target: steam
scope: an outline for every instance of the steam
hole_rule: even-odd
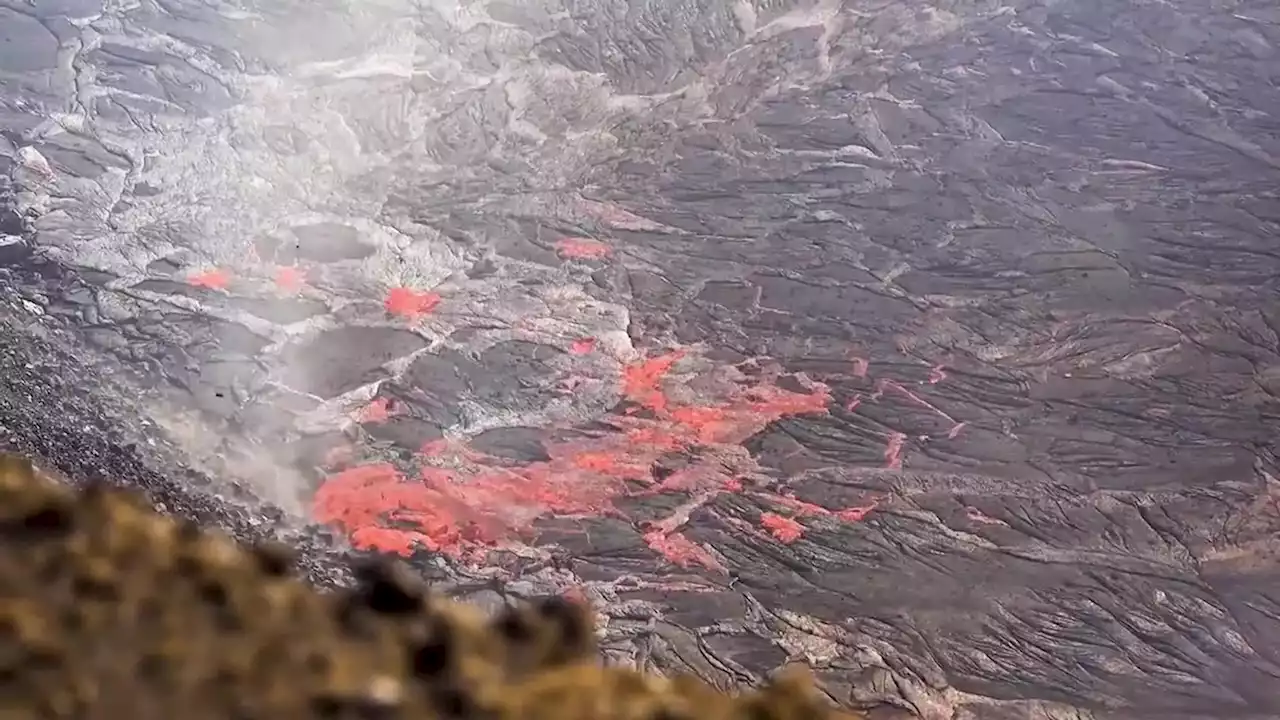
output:
[[[377,390],[375,381],[333,396],[310,394],[318,356],[290,351],[345,323],[395,325],[420,334],[425,349],[448,345],[455,330],[482,320],[487,329],[472,347],[520,336],[556,345],[585,334],[625,338],[626,312],[576,293],[572,301],[513,294],[504,283],[538,274],[552,281],[556,270],[490,258],[501,278],[471,282],[465,272],[484,257],[441,233],[447,214],[461,210],[502,215],[555,214],[553,189],[575,182],[588,159],[610,151],[614,140],[598,130],[614,114],[603,79],[533,60],[534,31],[492,21],[479,4],[359,2],[341,8],[299,4],[285,16],[224,7],[216,24],[241,57],[238,63],[172,36],[162,35],[127,13],[101,18],[86,33],[85,54],[110,45],[178,59],[154,73],[201,84],[207,97],[225,95],[228,102],[205,113],[159,103],[152,119],[118,122],[72,114],[52,117],[42,134],[87,136],[127,157],[131,166],[92,180],[54,172],[33,147],[21,151],[30,175],[26,208],[44,216],[36,228],[44,250],[70,265],[118,275],[99,295],[97,319],[123,323],[176,310],[211,320],[219,330],[186,391],[148,395],[141,410],[197,467],[217,478],[249,484],[258,496],[303,521],[309,485],[280,443],[296,433],[350,427],[351,414]],[[381,299],[396,288],[449,293],[447,307],[418,323],[384,315]],[[86,63],[83,82],[106,99],[122,93]],[[259,429],[242,435],[201,410],[209,404]],[[49,212],[56,196],[75,200],[59,219]],[[463,183],[482,191],[415,190]],[[413,358],[388,358],[388,371],[402,370]],[[487,239],[498,244],[527,242],[514,235]],[[412,207],[419,197],[438,214]],[[503,190],[517,187],[525,194],[519,201]],[[68,213],[78,231],[65,233]],[[164,338],[181,346],[194,338]]]
[[[242,435],[210,420],[181,393],[148,397],[144,411],[198,466],[216,477],[237,479],[302,521],[310,488],[281,444],[297,432],[350,428],[353,412],[370,400],[387,373],[333,395],[309,390],[336,360],[312,349],[326,332],[345,324],[388,325],[419,334],[422,346],[385,361],[388,375],[404,369],[417,354],[458,346],[457,331],[467,328],[469,353],[512,338],[562,347],[588,337],[617,365],[633,359],[625,304],[593,298],[554,261],[556,250],[576,241],[598,258],[617,251],[609,228],[675,230],[580,194],[615,158],[641,149],[649,124],[694,123],[732,116],[782,83],[726,95],[718,89],[775,36],[798,27],[821,26],[818,53],[788,83],[830,73],[843,22],[836,3],[802,3],[787,11],[739,2],[731,9],[676,2],[649,10],[677,36],[675,63],[659,76],[620,78],[594,68],[576,70],[557,60],[555,38],[570,16],[552,2],[365,1],[224,6],[198,23],[201,33],[219,35],[221,51],[161,33],[138,8],[115,8],[83,27],[83,55],[110,47],[164,60],[152,71],[160,84],[177,89],[146,104],[87,62],[76,65],[81,95],[151,112],[54,114],[30,139],[76,135],[127,161],[93,179],[53,171],[34,148],[22,151],[28,170],[25,208],[37,214],[38,243],[64,263],[116,275],[98,294],[97,319],[122,323],[177,310],[208,319],[221,329],[188,391],[203,402],[233,406],[232,418],[260,429]],[[476,405],[456,432],[597,414],[609,398],[581,392],[573,401],[524,412]],[[604,2],[590,24],[612,55],[634,54],[636,63],[649,51],[627,40],[628,2]],[[396,288],[442,296],[434,310],[411,320],[386,315],[380,304]],[[520,261],[494,249],[541,247],[551,261]],[[744,53],[702,57],[696,50],[727,39]],[[185,293],[155,280],[204,289]],[[484,276],[467,272],[480,262],[492,268]],[[475,219],[472,228],[456,227],[458,217]]]

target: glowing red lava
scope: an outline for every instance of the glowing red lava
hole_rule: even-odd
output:
[[[358,548],[410,555],[419,548],[477,560],[489,549],[518,544],[534,534],[534,521],[544,517],[622,517],[616,499],[677,492],[690,494],[687,510],[648,525],[642,540],[674,565],[725,570],[714,554],[679,531],[693,508],[724,492],[744,492],[738,476],[754,468],[741,443],[773,421],[786,416],[825,412],[830,396],[826,385],[811,382],[806,392],[793,392],[768,384],[750,384],[739,374],[720,378],[718,396],[698,406],[672,398],[670,371],[687,354],[678,351],[633,363],[623,371],[622,388],[633,409],[646,408],[647,414],[615,415],[609,422],[617,431],[545,443],[549,460],[521,465],[483,454],[459,441],[434,441],[423,446],[415,478],[389,463],[356,467],[330,477],[317,493],[314,506],[315,519],[342,528]],[[657,480],[651,470],[667,453],[681,453],[687,460],[683,467]],[[835,512],[814,506],[811,514],[839,515]],[[704,368],[700,372],[726,373],[725,368]]]
[[[187,281],[193,286],[208,289],[226,289],[229,285],[231,278],[230,273],[225,270],[214,268],[188,276]]]
[[[572,342],[569,348],[569,352],[576,355],[585,355],[591,353],[594,349],[597,342],[595,338],[581,338]]]
[[[390,290],[385,298],[384,307],[388,313],[410,320],[415,320],[435,309],[441,301],[441,297],[437,293],[425,291],[416,291],[412,289],[403,287],[398,287]]]
[[[761,516],[761,525],[766,529],[779,541],[785,543],[791,543],[797,540],[803,535],[804,527],[796,520],[773,513],[767,512]]]
[[[724,573],[728,570],[706,549],[690,540],[682,532],[666,532],[656,530],[644,534],[645,544],[673,564],[682,567],[697,565]]]
[[[611,248],[605,243],[587,238],[577,238],[571,237],[562,239],[556,243],[556,249],[561,258],[574,259],[603,259],[611,255]]]
[[[803,501],[788,495],[772,495],[764,499],[780,509],[788,510],[793,517],[832,517],[845,522],[855,523],[863,521],[867,515],[879,506],[883,498],[876,499],[866,505],[846,508],[834,511],[816,504]],[[793,542],[803,535],[804,527],[798,521],[776,513],[763,513],[761,520],[762,526],[771,532],[775,538],[784,543]]]
[[[296,266],[282,266],[276,269],[275,279],[275,283],[278,289],[285,292],[296,292],[302,288],[305,283],[305,275],[302,269]]]

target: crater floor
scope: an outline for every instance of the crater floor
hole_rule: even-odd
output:
[[[1259,0],[1011,2],[444,0],[353,2],[0,0],[0,446],[30,454],[73,481],[100,478],[147,489],[162,508],[226,528],[244,539],[278,538],[298,547],[315,583],[345,584],[348,555],[398,553],[434,582],[482,605],[549,593],[581,592],[604,610],[605,655],[648,668],[691,671],[719,685],[755,683],[784,663],[807,662],[836,700],[929,718],[1253,718],[1280,714],[1274,683],[1280,672],[1280,555],[1280,244],[1280,11]]]

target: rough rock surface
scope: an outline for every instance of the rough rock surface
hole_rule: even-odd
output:
[[[603,652],[617,661],[696,673],[720,685],[754,681],[786,661],[807,661],[840,702],[893,704],[918,717],[1275,717],[1279,671],[1280,323],[1280,12],[1262,0],[670,2],[543,0],[341,2],[0,0],[0,425],[6,443],[77,479],[104,477],[148,489],[160,504],[247,537],[278,537],[299,547],[314,581],[343,584],[345,550],[403,554],[422,573],[481,603],[578,587],[608,611]]]
[[[859,720],[823,699],[802,668],[790,668],[760,688],[734,694],[718,692],[690,675],[667,677],[602,664],[596,651],[590,606],[554,595],[489,614],[431,593],[402,567],[378,561],[363,568],[356,588],[325,596],[292,577],[289,550],[273,544],[246,550],[220,534],[158,515],[135,495],[95,486],[79,494],[39,476],[28,461],[0,455],[0,695],[5,717],[119,720],[123,718],[364,718],[381,720],[443,718],[505,720],[646,720],[662,718],[720,720]]]

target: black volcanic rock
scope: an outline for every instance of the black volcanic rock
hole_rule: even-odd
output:
[[[284,3],[232,12],[185,0],[129,4],[0,2],[0,445],[32,453],[76,480],[106,477],[149,490],[165,508],[249,538],[275,536],[299,546],[316,582],[341,584],[347,552],[400,551],[426,577],[477,598],[585,591],[605,608],[603,652],[617,660],[692,671],[721,684],[753,682],[789,660],[810,663],[838,701],[924,717],[1266,717],[1280,712],[1275,696],[1280,466],[1280,132],[1280,15],[1265,2],[869,3],[860,1],[381,3],[350,12],[334,4]]]

